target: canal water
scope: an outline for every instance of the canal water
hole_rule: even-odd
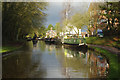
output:
[[[33,45],[32,41],[28,41],[24,47],[19,50],[13,52],[8,55],[4,56],[3,57],[2,66],[2,70],[3,78],[102,78],[107,76],[109,65],[106,58],[103,56],[91,50],[89,50],[82,48],[69,48],[68,46],[49,44],[47,44],[43,41],[39,41],[36,45]]]

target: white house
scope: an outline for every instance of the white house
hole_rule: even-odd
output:
[[[44,38],[53,38],[57,36],[57,34],[54,29],[53,31],[51,26],[51,29],[46,32],[46,37]]]
[[[62,32],[60,32],[60,36],[63,36],[67,34],[74,35],[78,35],[79,32],[79,36],[83,36],[81,34],[81,29],[76,29],[78,28],[72,25],[68,24],[68,26],[67,25],[64,33]],[[73,26],[73,28],[72,29],[68,27],[69,26]]]

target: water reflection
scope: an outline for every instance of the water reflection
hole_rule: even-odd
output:
[[[90,67],[91,75],[96,76],[96,75],[102,77],[106,76],[108,72],[109,66],[108,62],[107,61],[103,56],[99,55],[96,54],[92,52],[90,55]]]
[[[32,45],[34,46],[32,47],[37,47],[37,43]]]
[[[95,77],[93,78],[97,77],[101,77],[99,78],[104,77],[106,77],[108,72],[109,66],[108,62],[107,61],[103,56],[99,55],[94,52],[89,50],[85,52],[84,50],[83,52],[81,48],[81,51],[77,50],[74,51],[70,49],[65,49],[64,52],[64,54],[66,58],[66,63],[67,67],[68,71],[65,71],[67,72],[69,71],[69,75],[71,72],[72,77],[74,73],[75,75],[77,71],[78,72],[83,72],[78,74],[83,74],[84,72],[84,75],[82,75],[83,78],[85,74],[85,78],[86,77]],[[82,71],[83,70],[85,71]]]
[[[40,67],[41,62],[39,61],[41,57],[40,58],[40,54],[33,54],[33,52],[35,53],[33,50],[36,48],[33,48],[32,42],[28,42],[30,43],[26,43],[26,45],[21,49],[17,51],[11,53],[11,55],[3,57],[2,64],[2,74],[3,78],[28,78],[35,77],[33,78],[38,77],[43,77],[45,75],[45,71],[44,68]]]
[[[32,42],[29,42],[21,49],[10,54],[12,55],[4,57],[3,58],[3,78],[91,78],[106,77],[107,73],[108,73],[109,65],[106,59],[102,56],[95,53],[94,51],[88,50],[84,48],[74,48],[58,45],[51,44],[47,44],[43,41],[40,41],[34,46]]]
[[[66,57],[75,57],[77,58],[84,57],[85,59],[86,55],[87,50],[81,49],[82,50],[68,48],[67,50],[65,47],[64,52]]]

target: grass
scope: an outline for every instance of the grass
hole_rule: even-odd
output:
[[[18,49],[20,47],[12,46],[2,46],[4,47],[0,48],[0,53],[2,53],[12,51]]]
[[[113,54],[106,50],[99,48],[93,47],[89,47],[100,53],[103,55],[104,55],[108,58],[110,67],[109,70],[108,77],[106,77],[110,80],[117,78],[119,78],[120,74],[119,75],[120,71],[119,69],[120,67],[120,63],[118,61],[118,56],[115,54]]]
[[[12,41],[14,42],[10,41],[8,42],[3,42],[2,47],[0,47],[0,53],[8,52],[13,51],[20,48],[21,46],[22,48],[22,46],[24,42],[25,41]]]
[[[91,44],[102,45],[108,46],[115,47],[120,49],[120,38],[114,37],[105,37],[101,38],[97,37],[87,37],[86,40],[87,44]]]

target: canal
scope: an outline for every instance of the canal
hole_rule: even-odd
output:
[[[3,78],[99,78],[106,77],[108,73],[109,65],[106,58],[104,56],[100,55],[99,55],[95,52],[94,51],[82,48],[70,48],[67,46],[50,44],[46,44],[44,41],[40,41],[35,45],[34,46],[31,40],[24,45],[24,47],[5,56],[3,56],[2,67],[2,72]]]

